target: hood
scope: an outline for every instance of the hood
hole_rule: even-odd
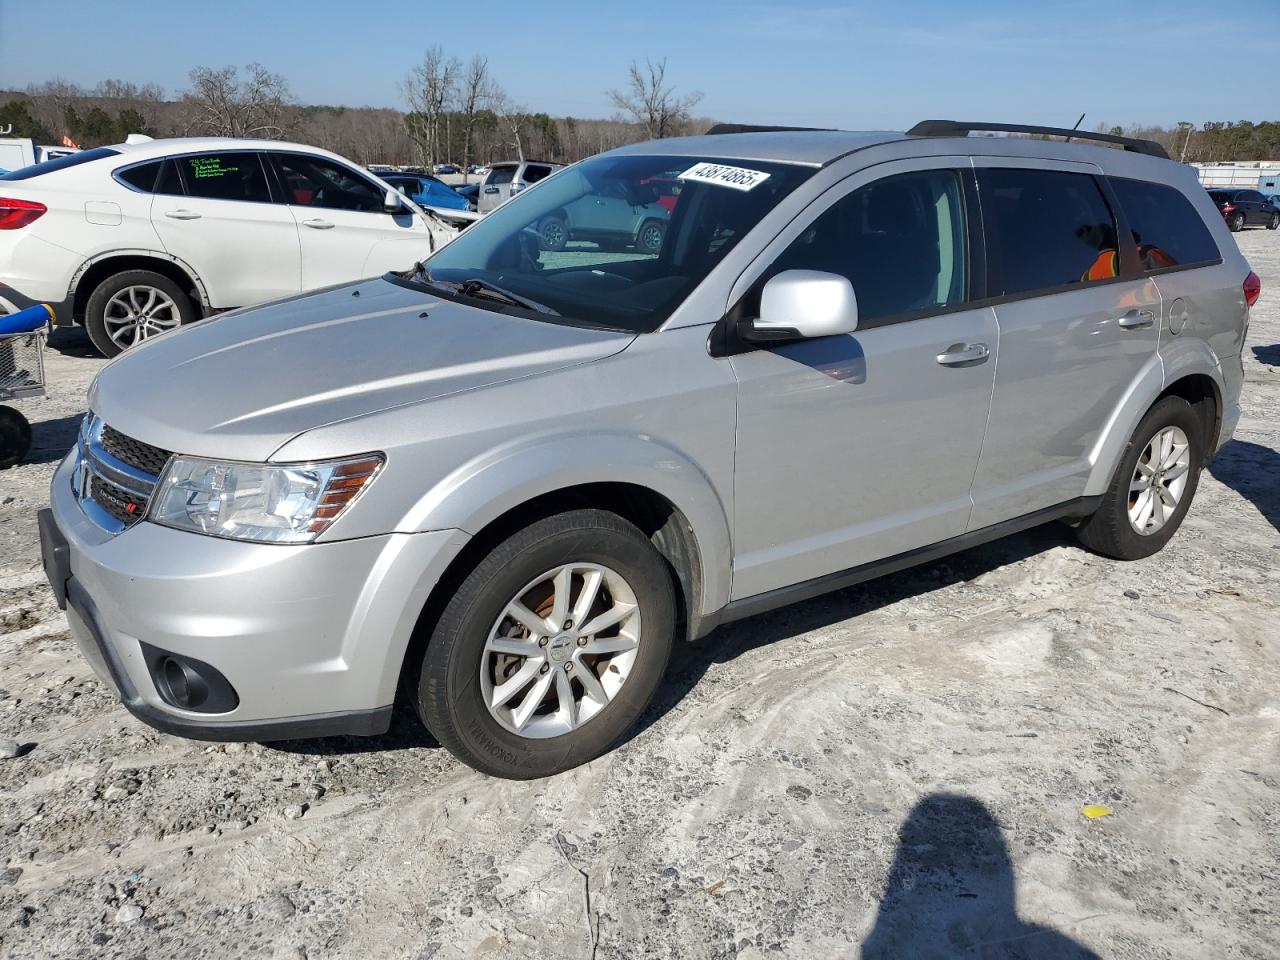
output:
[[[175,452],[226,459],[264,461],[285,442],[302,433],[330,423],[598,360],[623,350],[635,336],[506,315],[448,300],[378,278],[227,314],[167,334],[131,350],[104,367],[90,391],[90,407],[110,426],[136,439]]]

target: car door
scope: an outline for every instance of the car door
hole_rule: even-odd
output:
[[[220,150],[174,156],[173,174],[162,178],[152,205],[151,220],[166,250],[196,271],[209,296],[211,306],[219,309],[243,306],[298,293],[301,281],[301,258],[298,232],[293,218],[283,205],[273,202],[272,189],[261,156],[255,151]]]
[[[758,274],[736,308],[747,316],[758,306],[760,286],[768,277],[793,268],[839,273],[851,279],[858,301],[859,325],[855,333],[745,350],[729,357],[738,385],[734,518],[735,544],[733,598],[740,599],[893,556],[964,533],[971,511],[970,484],[981,446],[999,347],[994,312],[988,307],[970,308],[972,266],[967,159],[942,157],[885,164],[856,175],[829,191],[774,241],[749,270]]]
[[[991,413],[974,482],[973,529],[1063,504],[1083,495],[1107,423],[1141,373],[1156,359],[1162,304],[1159,289],[1136,266],[1137,252],[1127,236],[1122,242],[1112,195],[1093,164],[975,157],[987,244],[988,292],[998,298],[994,309],[1000,326],[1000,361],[996,373]]]
[[[1247,223],[1251,225],[1263,225],[1269,218],[1269,213],[1265,209],[1265,200],[1260,192],[1247,190],[1242,192],[1241,197],[1245,205],[1247,216]]]
[[[301,251],[302,289],[310,289],[408,268],[431,253],[432,246],[429,232],[417,213],[406,205],[396,214],[385,212],[385,189],[349,166],[319,155],[280,151],[269,154],[286,196],[287,208],[296,221]]]

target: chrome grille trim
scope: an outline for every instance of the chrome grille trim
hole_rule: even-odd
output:
[[[103,442],[103,433],[106,428],[101,418],[91,413],[84,420],[78,437],[76,467],[72,480],[73,489],[84,513],[96,526],[110,534],[120,533],[143,518],[159,477],[123,461],[107,449]],[[125,512],[130,504],[141,507],[133,515]],[[132,439],[113,431],[116,436],[128,440]],[[99,496],[95,496],[95,484],[99,487]]]

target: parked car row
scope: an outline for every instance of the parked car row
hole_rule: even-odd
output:
[[[298,144],[220,138],[157,140],[131,137],[139,142],[86,150],[0,176],[0,309],[9,312],[41,302],[52,304],[60,322],[83,322],[95,347],[110,357],[156,334],[215,313],[395,269],[405,270],[452,240],[459,226],[337,154]]]

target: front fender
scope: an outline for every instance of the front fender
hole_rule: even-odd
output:
[[[473,535],[508,511],[539,496],[577,486],[594,483],[627,483],[648,488],[670,501],[688,520],[698,550],[703,586],[700,607],[703,615],[722,607],[729,599],[731,559],[730,523],[725,506],[707,475],[680,451],[650,435],[594,432],[581,434],[523,437],[494,449],[457,468],[426,492],[407,514],[399,529],[410,531],[457,529]]]

